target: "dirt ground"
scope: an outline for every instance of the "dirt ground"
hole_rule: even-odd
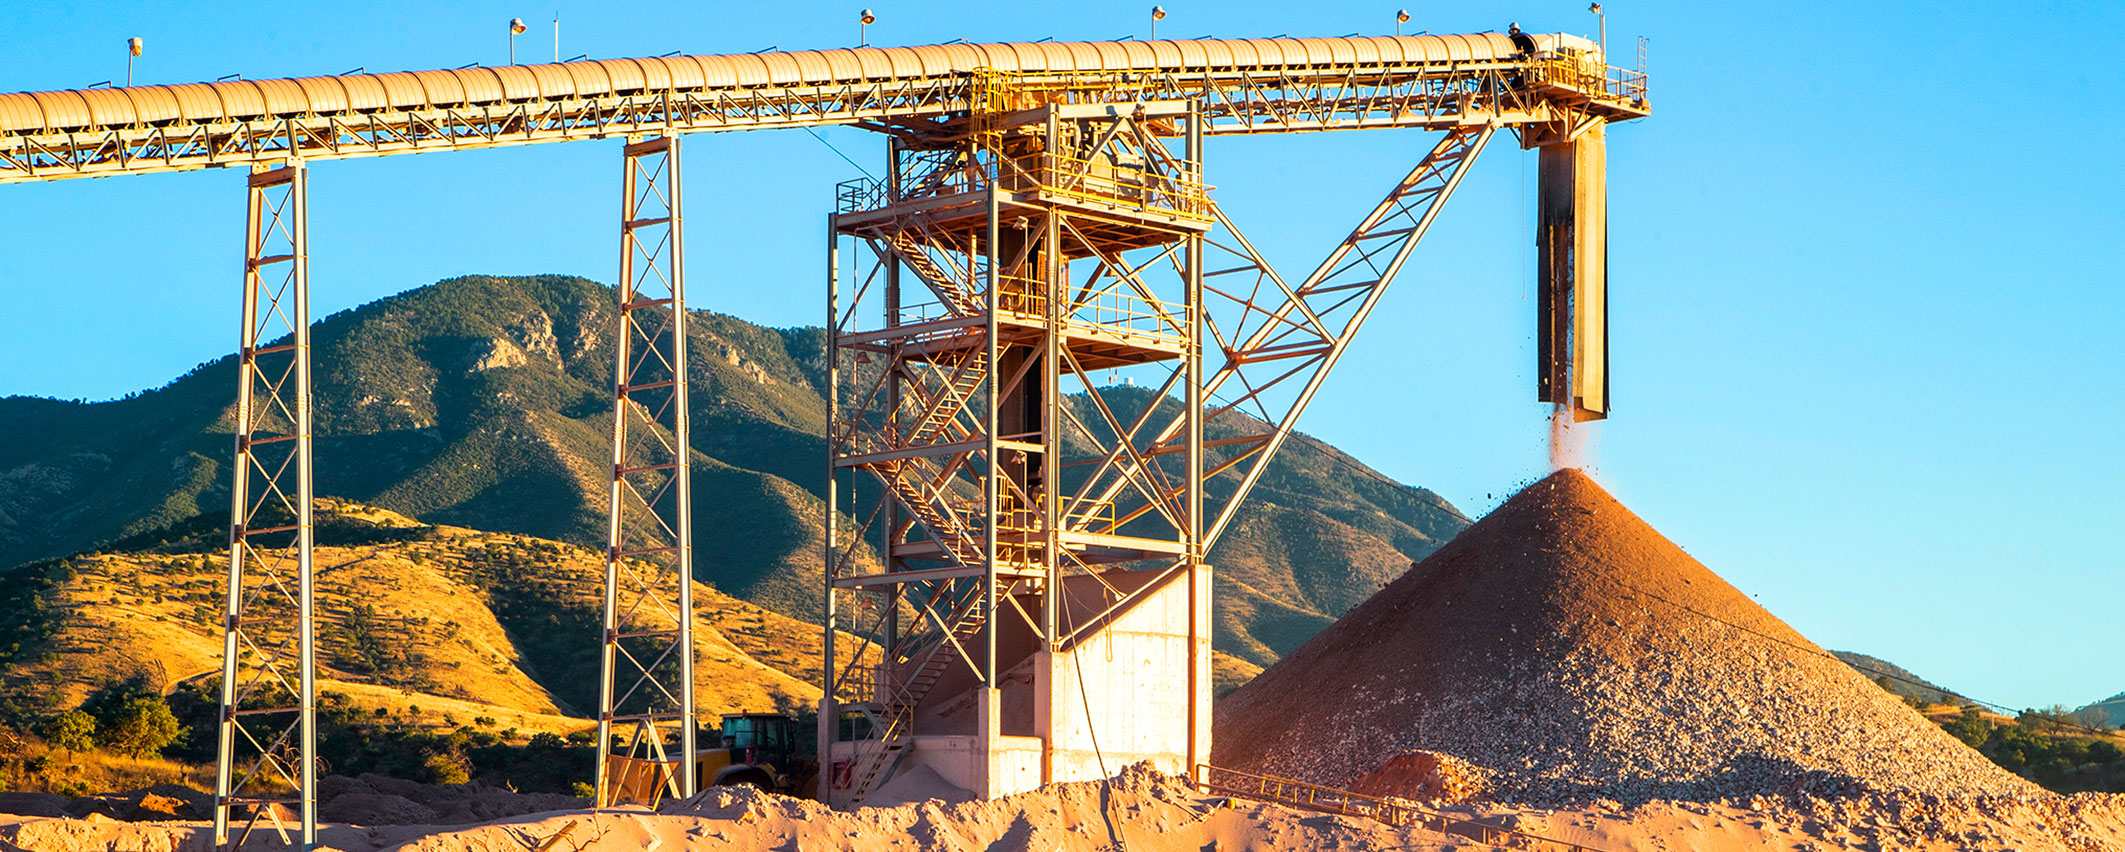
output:
[[[624,850],[846,850],[937,850],[941,852],[1220,852],[1333,849],[1363,852],[1541,848],[1537,845],[1499,846],[1462,834],[1417,827],[1393,827],[1361,818],[1326,815],[1198,793],[1181,782],[1140,765],[1107,782],[1063,784],[990,802],[931,802],[837,813],[816,802],[739,789],[716,788],[653,813],[644,809],[545,812],[474,826],[328,826],[320,839],[332,849],[419,852],[522,852],[543,847],[560,852],[620,852]],[[1871,849],[1958,852],[1965,850],[2125,850],[2125,796],[2084,795],[1952,800],[1917,796],[1829,799],[1793,795],[1716,803],[1658,802],[1627,808],[1602,801],[1577,809],[1548,811],[1493,804],[1463,805],[1451,813],[1611,852]],[[204,852],[211,847],[205,822],[121,822],[94,814],[86,819],[0,817],[0,850],[48,852]],[[284,847],[269,829],[246,846],[260,851]]]

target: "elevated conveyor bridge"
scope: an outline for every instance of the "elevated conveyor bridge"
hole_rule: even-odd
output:
[[[501,67],[0,94],[0,184],[238,167],[249,173],[215,829],[221,844],[279,825],[282,804],[299,817],[302,846],[315,846],[316,777],[307,174],[314,161],[611,138],[621,141],[623,192],[598,743],[630,730],[636,746],[598,762],[599,804],[627,790],[611,768],[668,763],[671,794],[693,793],[695,737],[688,369],[680,138],[689,133],[850,125],[888,135],[886,179],[844,183],[829,218],[830,412],[824,591],[829,621],[820,740],[824,799],[859,803],[904,760],[932,764],[956,783],[990,795],[1086,774],[1091,762],[1077,744],[1132,713],[1165,724],[1108,740],[1182,772],[1208,758],[1208,552],[1475,158],[1501,130],[1542,154],[1538,395],[1583,419],[1606,416],[1605,125],[1649,114],[1644,73],[1611,67],[1587,39],[1513,31],[1470,35],[942,45],[601,60]],[[1306,277],[1282,277],[1217,205],[1204,168],[1206,136],[1378,129],[1438,130],[1444,136]],[[1084,642],[1120,631],[1162,648],[1160,661],[1108,674],[1154,686],[1143,699],[1089,692]],[[1110,399],[1090,372],[1114,367],[1159,373],[1146,404]],[[878,486],[860,508],[838,484],[841,471],[862,471]],[[1012,683],[1030,684],[1032,710],[1001,699]],[[868,732],[838,737],[846,709]],[[859,637],[856,649],[834,647],[837,626]],[[1236,423],[1238,433],[1206,439],[1205,428]]]

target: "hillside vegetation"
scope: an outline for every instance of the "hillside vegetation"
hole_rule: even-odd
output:
[[[317,558],[320,690],[339,694],[349,709],[445,730],[479,717],[525,736],[540,732],[565,734],[585,727],[596,703],[603,562],[600,552],[526,536],[421,525],[389,511],[335,502],[322,506]],[[220,619],[225,558],[208,533],[126,553],[94,553],[24,567],[0,607],[0,721],[24,729],[119,685],[132,684],[156,694],[182,693],[220,680]],[[698,710],[706,714],[773,710],[800,713],[819,698],[819,629],[695,583]]]

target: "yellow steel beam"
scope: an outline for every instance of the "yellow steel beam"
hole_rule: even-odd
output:
[[[1400,127],[1521,126],[1587,114],[1620,121],[1648,114],[1643,75],[1606,66],[1594,56],[1559,47],[1567,36],[1454,36],[956,45],[648,58],[457,70],[0,94],[0,183],[190,170],[213,167],[497,147],[638,134],[674,134],[804,126],[853,125],[936,142],[968,133],[965,118],[978,98],[989,108],[1024,109],[1043,105],[1201,101],[1205,132],[1234,134]]]

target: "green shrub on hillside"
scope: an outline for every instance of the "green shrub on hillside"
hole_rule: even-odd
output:
[[[2024,711],[2012,722],[1997,725],[1976,718],[1973,710],[1945,726],[1960,738],[1988,729],[1978,749],[1998,765],[2055,792],[2125,792],[2125,750],[2109,736],[2065,722],[2065,713],[2056,709],[2045,711]]]
[[[117,754],[134,757],[144,757],[158,754],[178,738],[181,729],[167,702],[160,695],[135,697],[128,700],[98,729],[97,740],[108,750]]]
[[[1973,748],[1981,747],[1991,735],[1994,725],[1982,717],[1981,711],[1976,707],[1969,707],[1957,718],[1944,724],[1944,729],[1949,733]]]
[[[51,717],[38,727],[37,734],[53,747],[72,752],[84,752],[95,748],[96,722],[94,717],[80,709],[72,709]]]

